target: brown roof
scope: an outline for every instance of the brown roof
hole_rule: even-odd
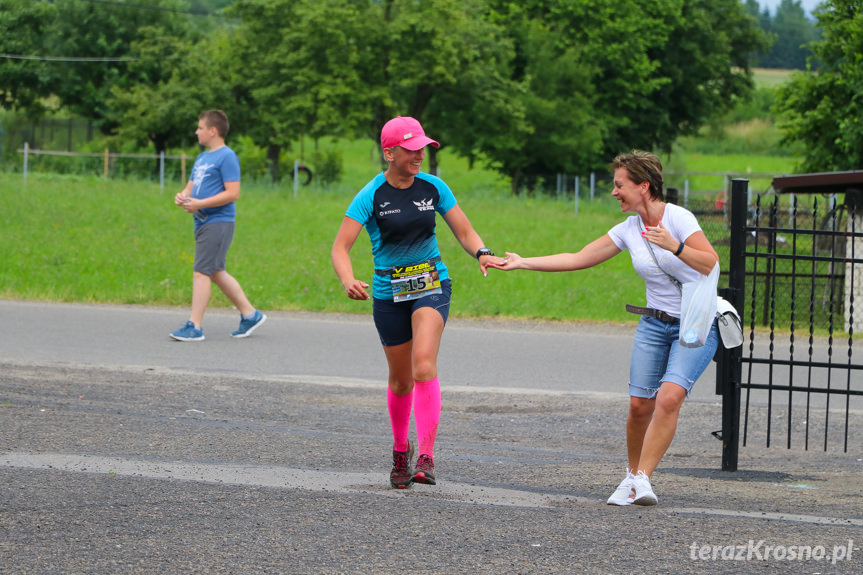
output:
[[[863,170],[801,174],[773,178],[772,185],[776,193],[843,193],[850,189],[859,190],[863,189]]]

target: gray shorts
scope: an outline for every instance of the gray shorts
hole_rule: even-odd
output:
[[[210,276],[217,272],[226,269],[226,256],[231,245],[234,233],[234,222],[215,222],[199,226],[195,231],[195,252],[193,270],[202,274]]]

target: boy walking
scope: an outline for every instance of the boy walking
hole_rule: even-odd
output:
[[[237,338],[247,337],[266,320],[266,316],[251,305],[238,281],[226,271],[226,256],[233,238],[236,212],[235,202],[240,196],[240,165],[236,153],[224,144],[229,128],[228,118],[222,110],[209,110],[200,114],[196,133],[199,143],[208,149],[196,157],[189,181],[184,189],[175,196],[175,204],[194,216],[195,236],[195,252],[193,268],[193,294],[190,318],[183,327],[171,333],[169,337],[179,341],[200,341],[205,339],[202,328],[202,320],[211,296],[212,283],[215,283],[241,313],[239,328],[230,334]]]

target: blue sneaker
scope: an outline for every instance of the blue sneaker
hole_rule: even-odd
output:
[[[172,339],[179,341],[201,341],[205,339],[202,329],[196,328],[194,323],[191,321],[187,321],[187,323],[181,328],[169,334]]]
[[[238,329],[232,332],[232,337],[239,338],[244,338],[249,336],[258,327],[266,321],[267,316],[258,310],[256,310],[253,319],[245,319],[241,317],[241,320]]]

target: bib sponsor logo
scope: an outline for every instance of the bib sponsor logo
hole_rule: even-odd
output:
[[[414,265],[406,266],[395,266],[392,268],[394,274],[407,274],[416,272],[428,269],[430,269],[430,266],[428,262],[423,262],[423,263]]]

